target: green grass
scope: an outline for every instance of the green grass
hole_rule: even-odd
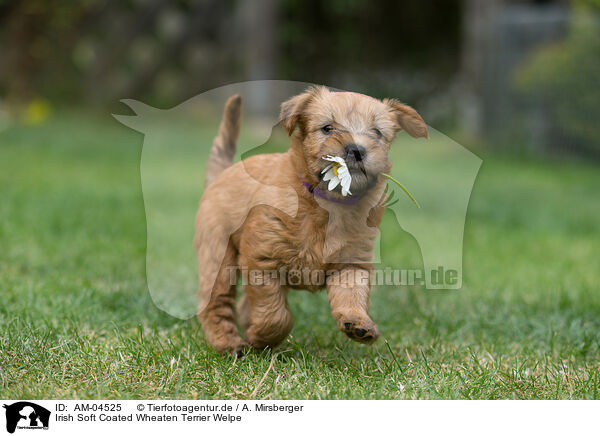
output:
[[[383,335],[372,348],[353,343],[335,329],[325,294],[291,293],[290,304],[296,320],[291,336],[278,350],[248,356],[240,360],[215,354],[205,343],[197,322],[176,319],[155,308],[145,281],[146,227],[139,169],[142,136],[108,118],[66,114],[37,127],[13,126],[0,134],[0,398],[119,398],[320,399],[524,399],[597,398],[599,394],[600,272],[600,170],[591,164],[533,160],[487,153],[471,198],[465,233],[463,290],[457,291],[428,291],[417,288],[381,288],[372,293],[371,312]],[[398,235],[383,242],[383,254],[419,265],[417,243],[399,228],[391,214],[386,214],[383,225],[387,235]],[[202,133],[209,139],[213,131]]]

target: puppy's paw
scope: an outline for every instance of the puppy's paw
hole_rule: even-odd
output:
[[[246,355],[251,349],[251,348],[248,344],[244,342],[231,350],[231,354],[235,357],[239,359],[240,359]]]
[[[241,358],[245,355],[250,348],[250,345],[245,341],[240,338],[231,338],[226,342],[218,344],[213,344],[216,350],[220,353],[224,354],[228,354],[234,357]]]
[[[350,338],[355,341],[366,344],[372,344],[379,336],[379,332],[377,327],[373,321],[368,316],[362,315],[348,315],[342,316],[338,319],[338,328]]]

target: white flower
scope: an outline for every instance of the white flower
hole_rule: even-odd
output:
[[[336,188],[338,184],[341,184],[341,192],[343,196],[352,195],[349,188],[351,184],[352,178],[346,163],[343,158],[328,155],[322,158],[333,163],[323,169],[322,174],[325,173],[323,180],[325,182],[329,181],[328,190],[331,191]]]

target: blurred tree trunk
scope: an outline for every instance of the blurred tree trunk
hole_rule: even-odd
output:
[[[463,117],[464,127],[467,131],[479,134],[484,131],[485,91],[485,74],[490,55],[492,33],[490,30],[495,16],[501,8],[503,0],[463,0],[463,23],[462,60],[462,81],[465,89],[462,97]]]
[[[474,134],[482,134],[498,143],[537,143],[537,148],[548,142],[550,138],[536,139],[531,137],[531,133],[536,130],[545,130],[544,122],[539,110],[532,111],[516,90],[514,84],[515,71],[534,49],[550,42],[559,40],[564,36],[568,15],[568,4],[563,0],[532,1],[528,0],[464,0],[464,33],[462,57],[463,82],[465,90],[462,97],[464,128]],[[537,138],[542,138],[544,134],[538,134]]]
[[[2,82],[6,84],[6,97],[9,105],[20,105],[33,97],[34,90],[32,73],[35,67],[35,60],[32,52],[32,48],[36,35],[37,22],[39,21],[39,14],[43,12],[43,6],[40,11],[32,8],[26,2],[14,3],[14,8],[8,12],[8,23],[4,40],[11,41],[6,46],[1,70]]]
[[[244,76],[249,80],[266,80],[275,79],[277,59],[278,37],[277,26],[279,15],[279,4],[277,0],[256,0],[254,1],[241,1],[239,13],[243,37],[242,41]],[[249,109],[254,112],[263,113],[267,110],[273,97],[273,92],[269,87],[265,87],[251,96],[246,104]]]

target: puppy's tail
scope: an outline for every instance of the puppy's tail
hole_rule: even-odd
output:
[[[232,165],[241,126],[241,111],[242,101],[240,95],[236,94],[228,99],[225,104],[223,116],[218,133],[213,142],[206,169],[205,186],[207,186],[223,171],[228,167]]]

